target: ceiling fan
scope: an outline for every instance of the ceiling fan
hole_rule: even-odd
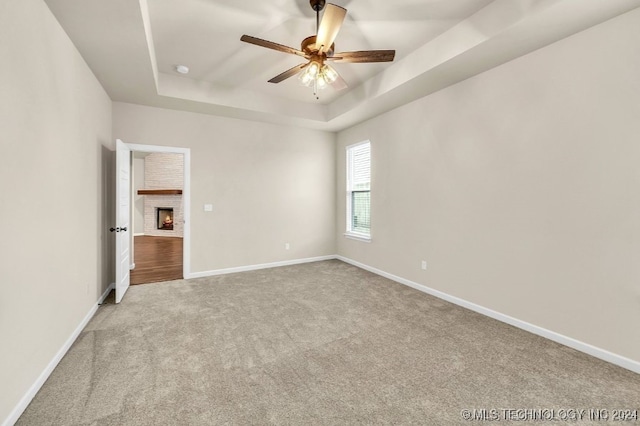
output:
[[[325,8],[326,0],[310,0],[310,5],[316,13],[316,35],[309,36],[302,41],[300,50],[287,46],[247,35],[241,36],[241,41],[282,52],[296,55],[305,58],[306,62],[295,66],[269,80],[270,83],[279,83],[299,73],[301,82],[307,86],[313,87],[316,98],[318,90],[330,85],[337,90],[341,90],[347,87],[346,83],[335,70],[326,62],[345,63],[361,63],[390,62],[394,60],[396,50],[378,50],[343,52],[335,53],[335,45],[334,41],[346,16],[347,10],[331,3],[327,4],[320,23],[319,12]]]

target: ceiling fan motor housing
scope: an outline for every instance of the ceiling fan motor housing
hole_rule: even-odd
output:
[[[321,11],[324,7],[326,2],[326,0],[310,0],[310,4],[313,10],[317,12]]]
[[[312,35],[304,39],[301,44],[301,49],[306,55],[312,56],[318,53],[318,48],[315,44],[316,40],[316,35]],[[333,43],[329,49],[325,53],[326,57],[330,57],[334,55],[335,43]]]

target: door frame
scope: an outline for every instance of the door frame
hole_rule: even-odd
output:
[[[183,231],[183,279],[189,278],[190,272],[190,241],[191,237],[190,232],[190,194],[191,190],[190,173],[190,148],[160,146],[135,144],[127,143],[127,145],[132,152],[159,153],[170,153],[183,154],[184,167],[183,174],[184,180],[182,198],[183,196],[183,214],[184,218]],[[133,231],[131,235],[130,247],[133,247]],[[131,201],[133,204],[133,194],[131,194]]]

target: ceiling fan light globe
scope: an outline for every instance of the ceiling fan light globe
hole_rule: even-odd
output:
[[[317,87],[320,91],[321,90],[327,87],[328,83],[326,79],[325,79],[323,75],[319,75],[317,79]]]
[[[317,77],[320,70],[320,66],[316,62],[312,62],[307,69],[307,70],[312,77],[315,78]]]
[[[308,87],[309,86],[313,83],[314,77],[309,71],[307,67],[301,74],[300,73],[299,79],[301,83],[302,84]]]
[[[322,69],[322,74],[325,80],[330,84],[334,82],[335,82],[338,77],[338,73],[332,67],[328,65],[324,65]]]

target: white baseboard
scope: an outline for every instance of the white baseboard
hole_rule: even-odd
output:
[[[80,334],[84,328],[97,311],[99,305],[102,304],[114,286],[113,282],[102,295],[97,302],[89,311],[83,319],[39,376],[9,415],[2,423],[2,426],[9,426],[14,425],[32,400],[64,356]]]
[[[100,298],[97,303],[97,305],[102,305],[112,290],[115,290],[115,282],[114,282],[109,285],[109,286],[105,291]]]
[[[145,233],[134,233],[133,235],[134,237],[139,236],[145,236]]]
[[[632,371],[640,374],[640,362],[625,357],[549,330],[512,317],[465,300],[414,282],[394,275],[372,267],[342,256],[336,256],[335,258],[360,268],[402,284],[473,311],[532,333],[577,350]]]
[[[196,278],[200,278],[219,275],[242,272],[278,267],[285,266],[307,263],[329,260],[338,258],[334,255],[327,255],[329,256],[324,256],[309,258],[297,259],[277,262],[251,265],[239,267],[227,268],[215,270],[191,273],[185,278],[189,279]]]
[[[462,299],[372,267],[339,255],[324,256],[231,268],[200,272],[189,274],[189,278],[197,278],[299,264],[335,259],[345,262],[425,293],[439,298],[532,333],[572,348],[629,370],[640,374],[640,362],[622,356],[546,329],[509,316]],[[15,424],[21,415],[74,342],[113,288],[113,282],[103,294],[98,301],[90,310],[27,392],[1,425],[8,426]]]

